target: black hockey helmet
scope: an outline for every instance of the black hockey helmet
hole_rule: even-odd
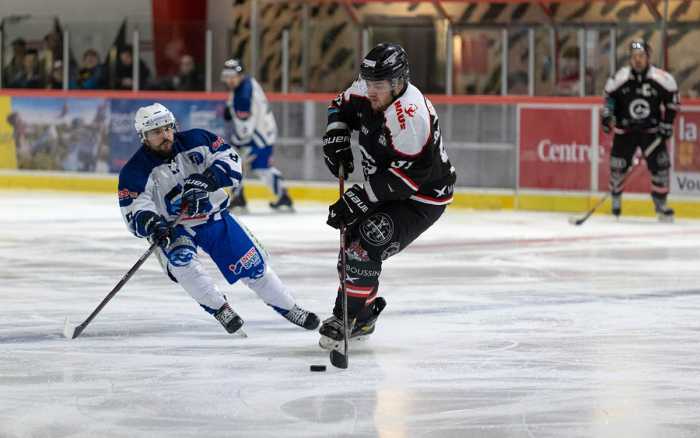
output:
[[[232,58],[225,61],[221,72],[221,76],[222,80],[227,77],[242,74],[244,70],[244,66],[240,59]]]
[[[629,50],[630,54],[634,52],[634,51],[641,50],[643,51],[649,56],[651,52],[651,48],[647,42],[645,40],[641,39],[635,39],[630,43]]]
[[[374,81],[401,79],[408,81],[409,77],[409,66],[406,52],[399,44],[393,43],[380,43],[368,52],[361,64],[360,69],[360,77],[365,80]]]

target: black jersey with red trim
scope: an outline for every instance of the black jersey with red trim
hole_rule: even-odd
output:
[[[625,66],[616,72],[614,76],[608,79],[605,86],[605,111],[614,116],[616,132],[621,133],[635,131],[656,132],[659,123],[667,123],[672,125],[680,104],[677,85],[672,75],[665,71],[654,66],[650,66],[642,72],[636,72],[629,66]]]
[[[455,170],[450,162],[441,136],[437,114],[431,102],[412,84],[408,83],[404,91],[382,112],[374,112],[367,97],[366,83],[362,80],[357,80],[331,103],[328,110],[328,129],[347,129],[359,132],[359,146],[365,183],[364,187],[371,201],[376,202],[411,199],[418,202],[437,205],[449,204],[452,200],[456,176]]]

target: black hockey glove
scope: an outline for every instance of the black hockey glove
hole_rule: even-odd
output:
[[[170,244],[171,232],[171,227],[162,216],[150,211],[144,211],[146,210],[137,212],[134,220],[137,233],[143,236],[147,236],[150,241],[156,243],[164,248]]]
[[[347,178],[354,170],[353,156],[350,143],[350,133],[344,129],[331,129],[323,137],[323,143],[324,161],[331,172],[334,176],[339,177],[339,170],[342,164],[343,171],[343,178]]]
[[[602,112],[601,122],[601,126],[604,133],[609,134],[612,130],[614,126],[615,122],[614,116],[605,107]]]
[[[658,132],[660,136],[664,139],[668,139],[672,137],[673,135],[673,124],[663,122],[658,125]]]
[[[205,174],[193,174],[187,177],[184,184],[182,197],[182,201],[185,212],[188,216],[193,216],[201,214],[205,214],[212,210],[212,206],[209,200],[209,193],[216,191],[219,187],[213,177],[205,172]]]
[[[373,203],[370,201],[366,192],[362,186],[356,184],[347,190],[340,199],[329,207],[329,213],[327,221],[328,225],[339,230],[342,224],[349,226],[368,215],[372,209]]]

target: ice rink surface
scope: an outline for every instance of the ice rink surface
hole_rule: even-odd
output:
[[[219,324],[163,274],[155,258],[149,259],[77,340],[66,340],[61,334],[65,316],[75,324],[81,323],[146,249],[146,243],[130,235],[122,222],[115,196],[0,192],[0,385],[0,437],[448,437],[616,437],[700,437],[700,221],[661,224],[652,219],[593,217],[581,227],[573,227],[562,214],[451,210],[407,250],[384,263],[380,292],[389,301],[372,339],[352,346],[349,370],[335,370],[317,345],[318,334],[293,327],[242,285],[227,286],[208,258],[205,262],[246,322],[247,340],[226,334]],[[273,214],[260,202],[242,219],[270,251],[275,270],[294,290],[300,304],[327,318],[337,284],[335,268],[338,240],[336,231],[325,225],[325,205],[301,205],[295,215]],[[327,373],[308,372],[311,364],[327,364]]]

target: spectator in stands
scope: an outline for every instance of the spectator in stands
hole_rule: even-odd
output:
[[[19,80],[24,70],[24,66],[23,64],[26,51],[26,43],[24,39],[18,38],[12,41],[13,56],[8,65],[3,70],[3,79],[6,86],[11,87],[15,87]]]
[[[124,90],[132,90],[134,81],[133,74],[133,46],[127,45],[120,49],[115,70],[115,79],[110,78],[112,88]],[[139,63],[139,88],[142,89],[148,88],[147,85],[150,79],[150,70],[142,60]]]
[[[46,84],[46,88],[51,89],[63,89],[63,64],[61,60],[57,60],[53,62],[53,66],[47,78]]]
[[[95,49],[89,49],[84,52],[81,65],[76,80],[74,88],[83,89],[100,89],[104,88],[105,73],[104,72],[104,66],[99,63],[99,55]]]
[[[10,83],[10,87],[19,88],[44,88],[44,79],[40,72],[37,49],[28,49],[23,58],[23,68],[21,73],[14,83]]]
[[[194,58],[190,55],[183,55],[180,60],[179,67],[179,71],[177,75],[172,77],[172,89],[180,91],[202,91],[204,88],[203,76],[195,64]]]
[[[560,73],[556,85],[556,95],[576,96],[580,94],[580,53],[578,47],[570,47],[563,51],[559,68]],[[586,71],[586,91],[592,91],[592,74],[589,68]]]
[[[63,59],[62,53],[63,49],[60,34],[54,30],[44,36],[42,43],[42,47],[39,56],[42,74],[50,80],[50,77],[55,66],[55,62]]]

